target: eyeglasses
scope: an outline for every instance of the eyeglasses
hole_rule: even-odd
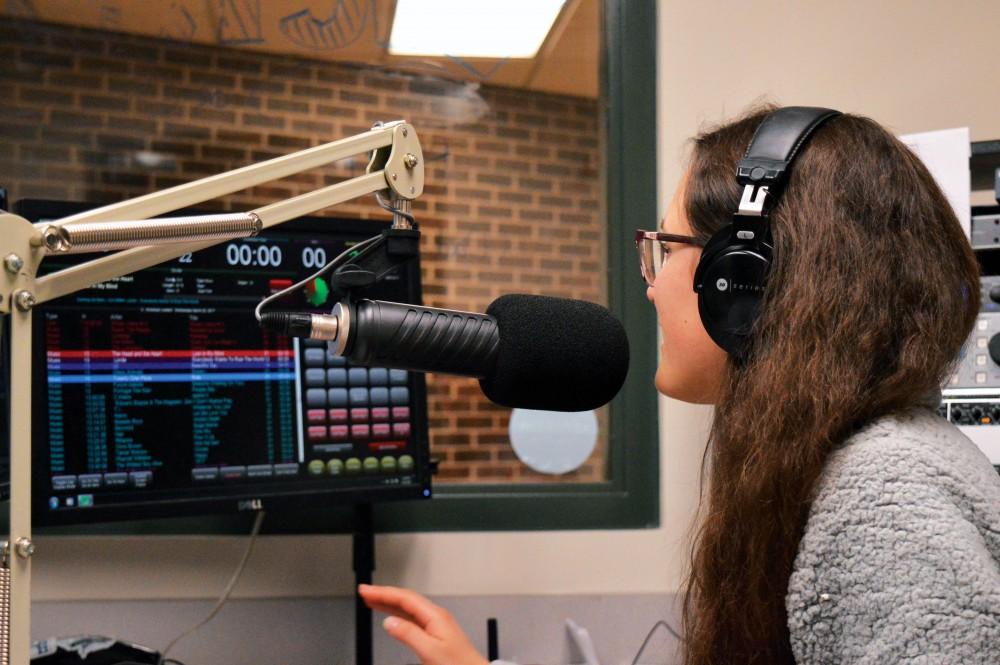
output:
[[[669,242],[687,244],[704,248],[705,242],[695,236],[673,234],[651,231],[636,230],[635,241],[639,256],[640,270],[647,285],[653,286],[655,280],[670,253]]]

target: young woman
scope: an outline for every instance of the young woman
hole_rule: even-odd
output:
[[[685,665],[812,663],[1000,663],[1000,476],[969,440],[935,413],[941,388],[977,317],[980,291],[976,261],[954,213],[922,163],[892,135],[870,119],[844,114],[824,122],[798,153],[782,197],[769,215],[775,253],[760,309],[744,352],[732,356],[715,344],[703,325],[692,283],[706,242],[732,220],[742,193],[734,173],[758,127],[774,109],[764,109],[696,137],[690,166],[662,223],[661,236],[646,234],[639,244],[648,297],[656,308],[663,341],[655,383],[660,392],[685,401],[716,404],[715,416],[706,453],[707,490],[684,603]],[[384,624],[389,634],[411,647],[426,665],[480,665],[485,663],[447,612],[410,590],[364,586],[360,592],[372,608],[391,614]]]

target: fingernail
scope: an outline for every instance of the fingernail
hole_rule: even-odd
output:
[[[359,584],[358,587],[359,591],[366,591],[371,588],[371,586],[367,584]]]
[[[393,630],[399,623],[399,619],[391,616],[384,619],[383,624],[383,628],[388,631]]]

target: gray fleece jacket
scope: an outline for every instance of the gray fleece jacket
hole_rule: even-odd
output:
[[[842,664],[879,665],[890,663],[1000,665],[1000,477],[981,451],[970,440],[930,409],[922,408],[878,420],[856,433],[834,452],[825,467],[797,555],[786,598],[791,644],[798,665]]]
[[[875,421],[852,436],[832,454],[823,472],[789,582],[786,603],[792,648],[798,665],[1000,665],[1000,477],[982,452],[969,439],[927,407]]]

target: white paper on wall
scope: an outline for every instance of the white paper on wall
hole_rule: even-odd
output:
[[[971,217],[970,204],[971,180],[969,162],[971,155],[971,148],[969,127],[956,128],[903,135],[899,137],[924,163],[941,188],[951,204],[967,236],[971,234]]]

